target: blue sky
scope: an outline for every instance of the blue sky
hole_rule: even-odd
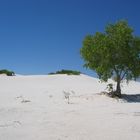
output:
[[[103,32],[106,24],[111,22],[112,23],[120,19],[124,19],[128,20],[129,24],[135,29],[135,34],[140,36],[140,1],[138,0],[0,0],[0,69],[9,69],[14,71],[20,74],[45,74],[56,71],[62,69],[69,69],[78,70],[82,72],[91,75],[95,74],[91,71],[82,67],[84,63],[80,56],[79,51],[82,46],[82,42],[85,36],[89,34],[93,34],[97,31]]]

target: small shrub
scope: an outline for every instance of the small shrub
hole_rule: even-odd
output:
[[[81,73],[82,72],[71,70],[60,70],[62,71],[57,71],[54,73],[49,73],[49,75],[57,74],[61,74],[74,75],[80,75]]]
[[[109,92],[113,92],[113,84],[111,83],[107,85],[107,88]]]
[[[0,74],[6,74],[8,76],[14,76],[16,74],[12,71],[8,71],[10,70],[2,69],[4,70],[0,70]]]
[[[67,99],[68,104],[70,104],[70,93],[65,91],[63,91],[65,99]]]
[[[56,74],[52,72],[50,73],[48,74],[51,75]]]

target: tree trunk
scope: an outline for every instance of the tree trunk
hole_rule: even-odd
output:
[[[116,92],[115,91],[116,97],[117,95],[120,99],[121,97],[121,91],[120,82],[121,84],[120,77],[117,81]]]

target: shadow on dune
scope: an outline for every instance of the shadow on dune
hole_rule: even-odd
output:
[[[128,95],[124,94],[122,95],[122,99],[126,101],[126,102],[133,103],[140,103],[140,94],[132,94]]]

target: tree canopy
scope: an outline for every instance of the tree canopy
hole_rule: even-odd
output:
[[[128,81],[134,78],[135,80],[140,74],[140,37],[134,35],[134,30],[128,25],[127,21],[123,20],[121,20],[113,24],[108,24],[105,28],[105,32],[101,33],[102,32],[97,32],[93,35],[90,35],[86,36],[83,42],[83,46],[80,51],[82,57],[85,61],[85,66],[90,69],[96,71],[99,76],[99,78],[105,81],[106,81],[110,78],[113,78],[117,83],[116,91],[112,93],[120,97],[121,97],[121,91],[120,84],[123,79],[125,79]]]

